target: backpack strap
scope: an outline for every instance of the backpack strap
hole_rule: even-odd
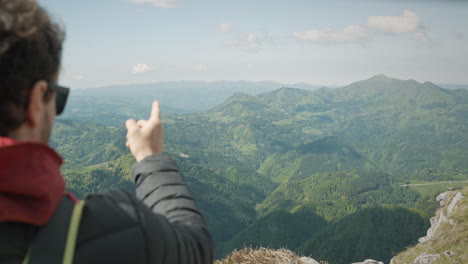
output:
[[[61,201],[56,212],[49,222],[42,227],[33,241],[23,262],[23,264],[35,264],[44,263],[57,264],[62,263],[67,264],[71,264],[73,261],[77,238],[82,212],[84,208],[84,202],[82,201],[73,202],[71,199],[66,198]]]
[[[73,262],[76,245],[77,238],[79,229],[79,226],[81,218],[85,203],[84,201],[78,201],[75,205],[74,207],[72,216],[69,228],[68,233],[64,255],[63,262],[65,264],[72,264]]]

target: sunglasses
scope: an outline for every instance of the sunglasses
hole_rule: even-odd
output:
[[[62,113],[65,107],[69,93],[70,89],[66,87],[60,86],[56,84],[49,84],[48,86],[48,90],[49,89],[56,92],[57,96],[56,97],[56,114],[59,115]]]

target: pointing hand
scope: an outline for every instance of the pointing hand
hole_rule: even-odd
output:
[[[163,144],[164,130],[162,124],[160,113],[160,106],[158,101],[154,101],[152,107],[151,115],[149,120],[139,120],[138,122],[133,119],[126,120],[127,136],[126,145],[138,162],[149,156],[155,154],[161,154],[163,151]]]

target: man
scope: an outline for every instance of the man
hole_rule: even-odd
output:
[[[137,121],[131,119],[127,121],[127,146],[138,161],[132,171],[132,177],[136,185],[136,197],[124,191],[117,191],[91,195],[86,198],[84,206],[71,195],[66,194],[64,181],[59,170],[62,160],[58,154],[47,145],[56,115],[63,111],[69,89],[57,85],[64,34],[58,25],[53,23],[47,13],[33,0],[0,0],[0,263],[171,263],[212,263],[213,253],[212,242],[204,221],[187,186],[183,181],[175,163],[161,154],[163,150],[163,130],[161,122],[159,102],[154,102],[150,119]]]

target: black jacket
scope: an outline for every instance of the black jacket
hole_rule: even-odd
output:
[[[194,263],[213,263],[213,244],[204,220],[197,207],[188,188],[184,182],[174,161],[162,155],[154,155],[147,158],[135,165],[132,171],[132,177],[136,185],[136,197],[124,191],[116,191],[91,195],[86,198],[86,205],[82,216],[74,259],[74,263],[98,264],[109,263],[161,264]],[[29,224],[11,223],[0,223],[0,263],[21,263],[33,238],[39,229]]]

